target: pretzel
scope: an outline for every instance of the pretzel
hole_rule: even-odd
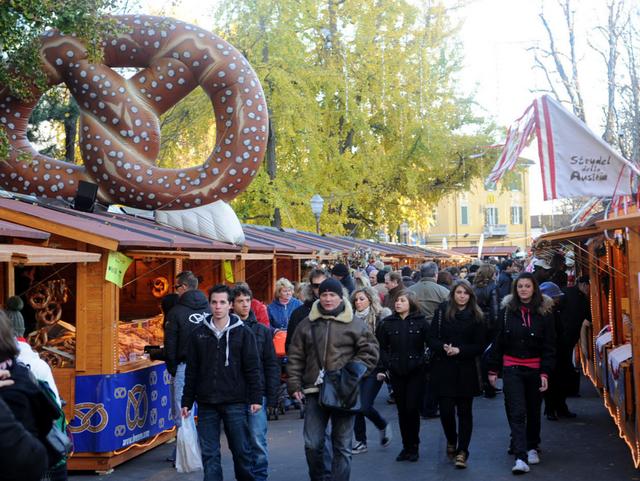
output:
[[[152,280],[152,295],[157,298],[162,298],[168,293],[169,289],[169,281],[164,277],[158,277]]]
[[[42,346],[47,344],[48,340],[48,328],[42,328],[29,334],[27,338],[28,342],[35,350],[39,350]]]
[[[61,319],[62,313],[62,308],[60,304],[56,302],[51,302],[45,306],[41,309],[37,311],[35,316],[37,321],[42,324],[49,326],[54,324]]]
[[[47,285],[41,284],[34,289],[28,299],[31,307],[37,310],[43,308],[51,301],[52,295],[52,291]]]
[[[75,165],[39,154],[27,139],[28,119],[43,92],[35,91],[35,100],[23,103],[0,84],[0,128],[4,128],[12,148],[9,160],[0,164],[0,185],[9,191],[73,201],[80,179],[98,184],[98,200],[107,203],[119,203],[142,209],[183,209],[211,203],[217,200],[230,200],[247,187],[255,175],[263,158],[267,140],[268,113],[260,82],[248,62],[234,47],[210,32],[174,19],[149,16],[115,16],[124,33],[104,41],[104,64],[89,64],[86,49],[76,37],[49,30],[42,38],[41,55],[50,86],[64,82],[80,107],[80,144],[84,165]],[[158,168],[155,163],[160,147],[160,126],[159,117],[199,84],[212,101],[216,124],[216,146],[203,165],[179,169]],[[121,78],[111,67],[133,67],[143,69],[129,79]]]

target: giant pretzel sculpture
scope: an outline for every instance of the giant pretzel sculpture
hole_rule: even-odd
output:
[[[263,90],[256,75],[245,58],[232,46],[214,34],[186,23],[169,18],[146,16],[116,16],[125,32],[104,42],[104,64],[89,64],[86,49],[77,38],[50,31],[43,39],[41,51],[50,86],[64,82],[78,103],[80,110],[80,146],[85,166],[80,166],[40,155],[31,145],[26,135],[29,116],[42,93],[37,91],[35,101],[21,102],[0,85],[0,125],[5,131],[13,148],[9,162],[0,162],[0,185],[13,192],[73,200],[80,179],[99,184],[99,200],[110,203],[120,203],[143,209],[183,209],[233,198],[251,182],[263,158],[267,139],[268,116]],[[160,116],[199,85],[207,93],[213,104],[217,132],[216,147],[203,165],[182,169],[163,169],[155,165],[160,146]],[[143,69],[129,79],[121,78],[111,67],[135,67]]]

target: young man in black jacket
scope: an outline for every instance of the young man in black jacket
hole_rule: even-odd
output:
[[[209,289],[209,300],[211,312],[194,331],[189,340],[187,365],[184,391],[182,399],[182,416],[188,416],[195,401],[198,401],[198,433],[201,447],[205,481],[222,481],[223,477],[220,459],[220,423],[222,420],[229,447],[233,455],[235,475],[238,481],[254,481],[249,457],[248,442],[247,403],[251,413],[255,414],[262,409],[262,398],[263,388],[260,373],[260,365],[255,338],[250,329],[235,314],[231,314],[231,292],[229,287],[220,284]]]
[[[205,316],[210,313],[208,301],[204,293],[198,290],[198,279],[191,271],[182,271],[176,278],[175,292],[180,296],[177,302],[166,315],[164,328],[165,334],[164,350],[166,366],[173,379],[171,387],[172,399],[172,408],[174,420],[177,427],[181,427],[182,419],[180,413],[181,402],[184,386],[187,355],[189,337],[196,327],[200,325]],[[175,461],[175,449],[173,455],[166,460]]]
[[[248,287],[236,286],[232,291],[232,303],[233,311],[253,333],[256,339],[258,355],[261,366],[260,373],[263,385],[262,398],[262,409],[254,413],[248,411],[249,440],[251,464],[251,471],[257,481],[266,481],[268,476],[267,419],[266,406],[275,407],[277,403],[277,395],[280,382],[280,366],[275,352],[271,330],[258,322],[254,313],[251,309],[252,292]]]

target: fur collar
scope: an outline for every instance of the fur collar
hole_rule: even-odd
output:
[[[319,300],[315,301],[313,305],[309,314],[309,320],[313,322],[314,321],[321,318],[338,321],[338,322],[349,323],[353,320],[353,310],[351,304],[347,298],[343,296],[343,301],[345,308],[341,313],[336,316],[325,316],[321,314],[318,308],[319,304]]]
[[[549,296],[542,294],[543,300],[541,305],[537,309],[538,314],[543,315],[550,314],[553,310],[553,300]],[[512,295],[508,293],[503,299],[501,303],[501,308],[506,308],[509,304],[512,299]]]

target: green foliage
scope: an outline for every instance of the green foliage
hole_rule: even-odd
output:
[[[264,167],[249,188],[232,203],[241,220],[267,224],[279,207],[284,225],[312,230],[315,224],[308,201],[317,192],[326,200],[321,222],[323,231],[373,236],[382,225],[394,233],[401,222],[408,221],[414,230],[425,230],[432,206],[447,193],[468,188],[472,179],[487,172],[495,157],[469,158],[493,142],[494,126],[472,115],[473,99],[460,94],[457,83],[462,61],[455,30],[443,5],[435,1],[430,8],[417,8],[408,0],[389,2],[374,0],[241,0],[221,3],[213,29],[245,54],[258,74],[266,94],[276,141],[276,176],[271,180]],[[163,117],[163,164],[169,167],[202,162],[213,146],[214,121],[209,100],[193,94]]]

